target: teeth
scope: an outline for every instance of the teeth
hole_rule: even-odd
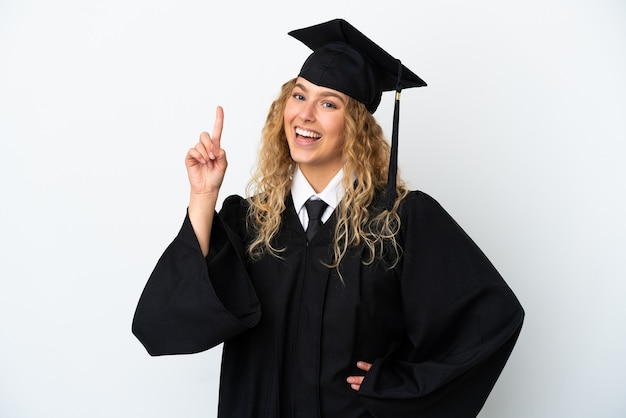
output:
[[[298,128],[297,127],[296,132],[297,134],[301,136],[317,139],[321,138],[321,135],[317,133],[310,131],[305,130]]]

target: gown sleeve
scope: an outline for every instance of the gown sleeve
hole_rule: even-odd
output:
[[[403,257],[399,272],[404,316],[408,337],[407,348],[393,356],[375,360],[359,391],[361,398],[373,415],[380,418],[427,417],[450,418],[476,417],[499,376],[515,344],[523,322],[524,312],[517,298],[484,254],[440,205],[425,193],[411,192],[401,208]]]
[[[215,215],[211,233],[209,254],[204,258],[187,214],[178,234],[159,259],[140,297],[132,323],[132,331],[151,355],[184,354],[204,351],[255,326],[260,318],[260,304],[244,265],[241,240],[233,228],[224,222],[223,218],[236,219],[239,212],[239,199],[228,199],[219,215]]]

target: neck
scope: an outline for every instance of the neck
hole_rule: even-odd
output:
[[[327,187],[330,182],[339,171],[341,167],[332,168],[332,169],[325,167],[323,169],[304,165],[300,165],[300,169],[302,173],[316,193],[320,193]]]

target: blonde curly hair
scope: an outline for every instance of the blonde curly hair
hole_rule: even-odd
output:
[[[346,191],[344,198],[337,208],[337,223],[334,234],[333,247],[334,257],[329,267],[338,267],[349,248],[363,244],[369,249],[369,256],[363,262],[370,265],[377,258],[386,259],[394,267],[402,254],[396,238],[401,223],[397,211],[399,203],[407,194],[407,189],[401,180],[396,181],[397,196],[392,210],[373,210],[372,205],[377,194],[384,193],[387,181],[390,147],[379,124],[362,103],[348,97],[346,112],[342,155],[344,172],[343,185]],[[254,174],[248,184],[247,193],[249,203],[248,218],[249,226],[255,229],[255,238],[246,249],[250,257],[256,261],[266,252],[278,257],[284,249],[274,247],[273,240],[280,228],[282,212],[286,209],[285,202],[290,190],[296,163],[292,160],[284,128],[284,109],[296,82],[295,78],[283,84],[277,99],[271,104],[262,133],[258,160]]]

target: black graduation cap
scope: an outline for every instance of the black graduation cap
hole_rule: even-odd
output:
[[[370,112],[374,113],[380,103],[383,91],[396,90],[392,137],[392,144],[388,178],[386,208],[391,209],[395,200],[395,193],[397,162],[399,107],[400,91],[405,88],[427,86],[424,81],[400,62],[343,19],[335,19],[327,22],[289,32],[289,35],[299,40],[313,50],[302,67],[299,75],[314,84],[339,91],[364,104]]]

